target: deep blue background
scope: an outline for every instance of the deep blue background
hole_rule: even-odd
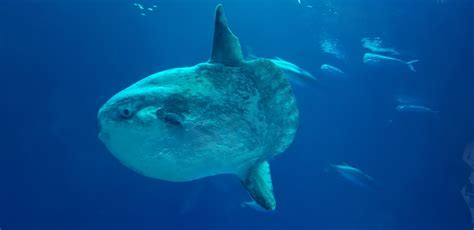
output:
[[[0,173],[0,226],[1,230],[18,229],[325,229],[470,229],[470,213],[459,192],[466,181],[470,171],[461,159],[464,145],[474,138],[474,47],[473,42],[474,6],[471,0],[448,0],[442,5],[433,0],[342,0],[302,1],[314,8],[299,6],[296,0],[222,0],[232,30],[238,35],[245,50],[262,57],[278,56],[290,60],[318,75],[320,64],[329,63],[343,68],[348,76],[346,80],[322,79],[321,85],[295,89],[301,115],[301,126],[294,143],[286,152],[271,161],[278,208],[276,212],[267,214],[241,208],[240,203],[247,198],[237,179],[231,176],[220,176],[187,183],[173,183],[145,178],[122,166],[99,141],[96,117],[98,109],[110,96],[134,82],[152,73],[173,67],[188,66],[207,60],[211,46],[215,1],[157,1],[158,10],[142,17],[132,1],[44,1],[6,0],[0,2],[0,96],[1,100]],[[369,68],[362,63],[363,50],[360,38],[379,36],[402,52],[402,59],[420,59],[416,74],[404,69],[389,70]],[[323,172],[328,164],[347,162],[365,171],[376,179],[382,188],[376,193],[371,193],[355,188],[335,175]],[[400,92],[418,97],[441,112],[439,120],[428,117],[398,116],[394,112],[393,94]],[[323,33],[339,39],[348,57],[344,62],[320,51],[319,41]]]

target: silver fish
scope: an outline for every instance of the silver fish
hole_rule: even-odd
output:
[[[439,111],[432,110],[431,108],[425,106],[419,105],[415,105],[401,104],[403,105],[399,105],[396,107],[396,111],[401,112],[405,112],[424,113],[428,113],[433,114],[437,116],[439,115]]]
[[[381,55],[380,54],[366,53],[363,57],[363,62],[367,64],[402,64],[407,66],[411,71],[416,72],[416,71],[413,65],[415,63],[420,61],[418,60],[404,61],[400,59],[392,57]]]
[[[349,165],[345,163],[338,165],[331,165],[332,168],[336,171],[345,179],[355,185],[369,190],[376,190],[376,184],[374,179],[360,170]]]
[[[318,79],[314,76],[308,71],[302,68],[295,64],[278,57],[275,57],[275,59],[268,59],[271,61],[281,70],[282,70],[285,76],[292,82],[296,83],[300,85],[305,85],[318,82]]]
[[[322,72],[328,75],[335,76],[341,76],[345,74],[345,72],[338,68],[328,64],[322,64],[320,68]]]

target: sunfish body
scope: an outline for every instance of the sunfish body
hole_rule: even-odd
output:
[[[218,5],[216,9],[214,39],[210,61],[190,67],[172,69],[159,72],[141,80],[115,95],[105,103],[99,111],[98,118],[101,130],[99,136],[110,152],[126,166],[145,176],[175,182],[189,181],[219,174],[236,174],[251,196],[259,205],[268,210],[272,210],[276,207],[268,159],[285,151],[292,142],[298,126],[298,111],[292,89],[280,69],[267,59],[244,61],[238,39],[228,28],[222,5]]]
[[[327,64],[322,64],[320,68],[323,74],[324,73],[326,75],[337,77],[343,76],[346,73],[340,69],[331,65]]]
[[[274,59],[268,59],[271,61],[279,68],[282,70],[284,74],[290,81],[300,85],[306,86],[307,85],[314,84],[318,82],[318,79],[315,77],[308,71],[302,68],[295,64],[277,57]]]
[[[415,60],[409,61],[407,62],[397,58],[381,55],[380,54],[366,53],[363,57],[363,62],[367,64],[374,64],[389,65],[393,65],[395,66],[400,65],[404,65],[408,67],[411,71],[416,72],[415,67],[414,69],[413,63],[415,63],[419,61],[420,60]]]
[[[372,191],[376,190],[376,184],[374,179],[360,170],[346,164],[342,164],[340,165],[331,165],[332,168],[342,176],[342,177],[350,182],[355,185]]]

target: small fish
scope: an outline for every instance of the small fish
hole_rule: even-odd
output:
[[[279,68],[282,70],[289,79],[291,81],[295,83],[306,85],[305,82],[311,83],[315,83],[318,82],[318,79],[312,75],[309,71],[303,69],[295,64],[282,59],[278,57],[274,58],[276,59],[268,59],[271,61]]]
[[[301,5],[302,5],[301,0],[298,0],[298,4]]]
[[[152,5],[153,8],[157,8],[157,5]]]
[[[338,68],[328,64],[322,64],[320,68],[322,72],[332,76],[340,76],[345,74],[345,72]]]
[[[142,16],[146,16],[146,14],[144,13],[139,14]]]
[[[349,165],[345,163],[344,163],[340,165],[331,165],[331,169],[332,168],[337,172],[345,179],[350,182],[354,185],[373,191],[377,190],[376,189],[376,184],[374,179],[360,170]]]
[[[414,72],[416,72],[415,67],[414,69],[413,63],[415,63],[419,61],[420,60],[415,60],[409,61],[407,62],[397,58],[382,55],[370,53],[366,53],[363,57],[363,62],[367,64],[376,64],[380,63],[380,64],[384,63],[389,64],[402,64],[407,65],[410,70]]]
[[[147,8],[148,11],[153,11],[155,9],[151,8]]]
[[[403,105],[399,105],[396,107],[396,111],[401,112],[406,112],[421,113],[425,113],[434,114],[437,118],[439,115],[439,111],[432,110],[432,109],[425,106],[418,105],[414,105],[402,104]]]
[[[266,213],[272,212],[275,210],[268,210],[262,207],[253,200],[249,200],[251,201],[245,201],[241,203],[241,207],[244,208],[248,207],[251,208],[256,211]]]

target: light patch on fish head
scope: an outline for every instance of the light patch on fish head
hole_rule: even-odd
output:
[[[325,64],[322,64],[320,68],[322,70],[329,70],[330,68],[329,69],[329,65]]]
[[[380,60],[376,58],[369,56],[364,56],[363,62],[367,64],[373,64],[380,63]]]
[[[405,110],[409,108],[409,106],[407,105],[401,104],[403,105],[397,105],[396,109],[397,111],[401,111]]]
[[[356,168],[352,167],[348,165],[337,165],[333,166],[336,170],[344,174],[346,174],[357,173],[361,171]]]
[[[182,162],[194,157],[193,153],[199,153],[208,141],[205,137],[213,134],[211,133],[196,132],[195,120],[199,117],[199,109],[192,109],[190,104],[195,104],[189,95],[173,87],[145,86],[137,85],[126,89],[114,96],[102,106],[98,114],[98,118],[100,129],[99,138],[106,146],[112,154],[128,167],[144,175],[152,177],[178,181],[186,179],[175,176],[181,174],[172,169],[187,167]]]

